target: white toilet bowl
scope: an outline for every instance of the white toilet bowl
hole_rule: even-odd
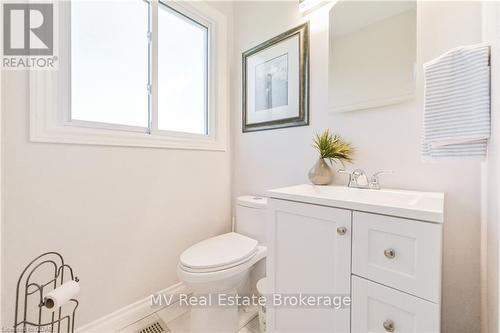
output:
[[[194,301],[210,298],[213,302],[207,306],[191,306],[190,327],[191,332],[236,332],[238,328],[238,304],[228,305],[228,299],[233,295],[250,293],[257,280],[265,274],[264,258],[266,257],[266,242],[265,227],[267,203],[267,198],[255,196],[243,196],[237,198],[236,211],[236,231],[210,238],[193,245],[181,254],[177,268],[178,277],[193,293]]]
[[[236,332],[238,328],[238,304],[229,304],[228,300],[232,295],[236,295],[239,288],[247,281],[250,268],[257,262],[266,256],[267,247],[258,245],[257,241],[237,233],[231,232],[208,239],[198,243],[189,248],[181,255],[177,269],[178,276],[193,293],[193,297],[200,299],[209,297],[212,303],[208,306],[195,306],[191,308],[190,328],[191,332]]]

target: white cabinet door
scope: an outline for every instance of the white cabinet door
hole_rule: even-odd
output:
[[[351,222],[351,211],[346,210],[275,199],[269,199],[267,276],[271,289],[276,294],[276,298],[296,295],[300,294],[304,295],[329,296],[350,294]],[[268,306],[268,331],[276,332],[350,332],[350,310],[348,306],[338,311],[332,307],[296,306]]]
[[[352,333],[385,333],[389,332],[400,333],[436,333],[440,331],[440,312],[439,305],[433,303],[361,278],[354,276],[352,278]]]
[[[441,290],[440,286],[441,268],[441,249],[442,225],[374,214],[353,212],[353,257],[352,270],[355,274],[426,299],[436,303],[440,302]]]

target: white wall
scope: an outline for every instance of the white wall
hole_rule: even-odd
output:
[[[2,202],[2,192],[3,194],[2,185],[2,174],[3,170],[2,165],[2,137],[1,133],[3,109],[2,106],[2,70],[0,72],[0,204]],[[1,263],[2,251],[2,230],[3,212],[3,208],[1,204],[0,205],[0,300],[2,299],[3,292],[1,287],[2,285],[2,267]],[[2,314],[2,305],[0,301],[0,327],[3,327]]]
[[[449,161],[437,163],[422,163],[420,156],[420,144],[423,85],[421,69],[417,76],[417,97],[415,101],[395,106],[342,114],[327,114],[328,15],[325,6],[303,19],[299,14],[296,1],[267,2],[238,2],[235,6],[235,58],[240,62],[242,52],[294,26],[307,19],[311,19],[311,110],[311,126],[241,134],[241,76],[238,70],[233,72],[232,151],[233,198],[244,193],[260,193],[269,188],[307,182],[306,173],[315,161],[316,156],[311,146],[311,138],[314,133],[325,128],[330,128],[351,141],[358,149],[354,167],[362,167],[369,173],[382,169],[393,169],[396,173],[381,180],[383,186],[388,187],[446,192],[444,236],[443,301],[443,332],[456,333],[479,332],[480,320],[480,194],[480,163],[473,161]],[[424,62],[455,46],[479,42],[481,38],[481,6],[479,2],[419,2],[417,8],[417,61],[419,70]],[[346,178],[338,176],[334,182],[345,185]],[[234,63],[237,70],[241,63]]]
[[[492,136],[490,140],[488,160],[483,169],[483,192],[487,200],[483,200],[482,247],[481,257],[482,287],[482,326],[483,332],[498,332],[499,325],[499,239],[500,199],[499,195],[500,187],[499,170],[500,160],[500,146],[498,141],[500,133],[499,123],[500,111],[500,60],[500,50],[499,46],[500,38],[500,4],[496,2],[484,2],[483,7],[483,39],[491,45],[491,81],[492,103],[491,107],[492,119]]]
[[[77,327],[87,323],[177,282],[176,267],[179,254],[187,247],[200,240],[230,230],[230,152],[184,151],[178,150],[34,143],[28,141],[29,112],[28,107],[28,82],[26,73],[15,71],[3,72],[2,83],[2,154],[3,188],[2,203],[4,208],[2,226],[2,319],[5,326],[13,324],[15,285],[20,272],[29,261],[42,252],[50,250],[60,251],[81,279],[80,307],[77,314]],[[211,3],[231,19],[232,3]]]

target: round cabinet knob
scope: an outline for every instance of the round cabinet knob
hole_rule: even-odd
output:
[[[345,235],[347,231],[347,228],[345,227],[338,227],[337,229],[337,233],[340,235]]]
[[[395,332],[395,326],[393,321],[391,320],[387,320],[383,322],[383,326],[386,331],[389,332]]]
[[[385,251],[384,249],[384,254],[387,258],[392,259],[394,259],[396,255],[396,253],[394,249],[386,249]]]

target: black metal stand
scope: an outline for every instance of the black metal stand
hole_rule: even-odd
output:
[[[61,333],[61,329],[65,332],[70,333],[74,333],[75,319],[75,313],[79,303],[76,299],[71,299],[68,303],[68,309],[71,304],[74,307],[64,316],[61,307],[54,311],[48,310],[45,305],[44,295],[62,285],[64,282],[65,271],[69,271],[69,275],[70,279],[78,282],[78,278],[74,276],[72,268],[68,265],[64,263],[63,257],[57,252],[47,252],[33,259],[22,272],[17,283],[16,294],[14,324],[13,328],[15,333],[20,332],[49,332],[54,333],[57,325],[57,333]],[[53,275],[52,279],[44,283],[38,283],[30,281],[34,274],[42,269],[47,269],[47,265]],[[34,298],[38,306],[38,319],[32,320],[28,320],[28,304],[29,300]],[[48,322],[42,322],[42,315],[44,310],[50,312],[51,320]]]

